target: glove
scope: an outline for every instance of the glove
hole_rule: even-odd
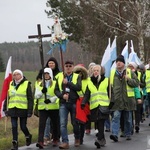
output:
[[[48,88],[44,87],[43,86],[42,93],[47,93],[47,89]]]
[[[51,103],[55,103],[57,99],[57,96],[54,96],[50,98]]]
[[[83,110],[85,108],[85,104],[81,104],[81,109]]]
[[[29,119],[32,115],[33,114],[28,114],[27,116]]]
[[[51,103],[52,102],[48,99],[47,99],[43,102],[47,104]]]
[[[109,106],[108,106],[110,110],[113,106],[114,104],[114,102],[110,102]]]

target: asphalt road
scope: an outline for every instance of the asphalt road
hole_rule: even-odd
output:
[[[107,132],[105,134],[106,139],[106,143],[105,147],[101,147],[102,150],[150,150],[150,129],[149,122],[150,124],[150,119],[145,119],[147,120],[142,123],[141,122],[140,131],[139,133],[134,133],[131,141],[128,141],[124,138],[120,138],[119,136],[119,141],[117,142],[113,142],[113,141],[109,139],[109,137],[111,133]],[[74,147],[74,139],[73,135],[69,135],[69,137],[70,143],[69,141],[70,149],[73,150],[92,150],[97,149],[95,145],[94,146],[95,138],[95,133],[93,129],[90,135],[85,135],[84,140],[84,144],[79,147]],[[19,150],[38,150],[38,147],[37,149],[36,144],[31,144],[29,147],[25,146],[19,148]],[[52,145],[49,145],[44,147],[44,150],[57,150],[60,148],[56,147],[52,147]]]

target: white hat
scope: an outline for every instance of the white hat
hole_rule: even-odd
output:
[[[128,66],[129,65],[131,65],[135,68],[133,69],[137,69],[138,65],[134,62],[129,62]]]
[[[88,67],[89,68],[97,64],[93,62],[91,62]]]
[[[13,76],[15,73],[19,73],[23,78],[23,72],[21,70],[17,69],[13,71]]]
[[[44,73],[49,73],[49,75],[53,81],[53,73],[51,68],[45,68],[44,71]]]

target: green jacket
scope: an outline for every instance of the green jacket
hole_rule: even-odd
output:
[[[141,93],[139,88],[137,87],[135,88],[134,89],[135,97],[136,101],[137,99],[141,99]]]
[[[127,88],[126,84],[127,84],[131,87],[134,88],[138,86],[139,84],[138,78],[137,78],[136,74],[131,71],[131,78],[126,81],[125,77],[124,79],[124,74],[121,78],[116,72],[114,75],[114,80],[113,85],[110,86],[112,86],[111,95],[111,102],[115,103],[114,104],[111,110],[113,111],[118,110],[127,110],[127,111],[131,110],[135,110],[136,108],[136,103],[135,98],[134,96],[130,97],[128,97],[127,92]],[[123,74],[127,73],[126,72],[125,70]]]

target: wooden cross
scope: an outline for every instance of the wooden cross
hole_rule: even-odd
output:
[[[43,49],[42,38],[47,37],[51,37],[51,34],[43,34],[42,36],[41,32],[41,28],[40,24],[37,24],[38,35],[32,35],[28,36],[29,39],[36,38],[40,39],[39,40],[39,48],[41,61],[42,69],[44,66],[44,62]]]
[[[32,35],[28,36],[29,39],[36,38],[38,38],[39,42],[39,46],[40,56],[42,68],[43,74],[43,82],[44,86],[43,84],[44,88],[45,86],[44,71],[44,62],[43,47],[42,38],[47,37],[51,37],[51,34],[43,34],[42,36],[41,32],[41,28],[40,24],[37,24],[38,35]],[[44,94],[45,96],[45,100],[46,98],[46,93]]]

